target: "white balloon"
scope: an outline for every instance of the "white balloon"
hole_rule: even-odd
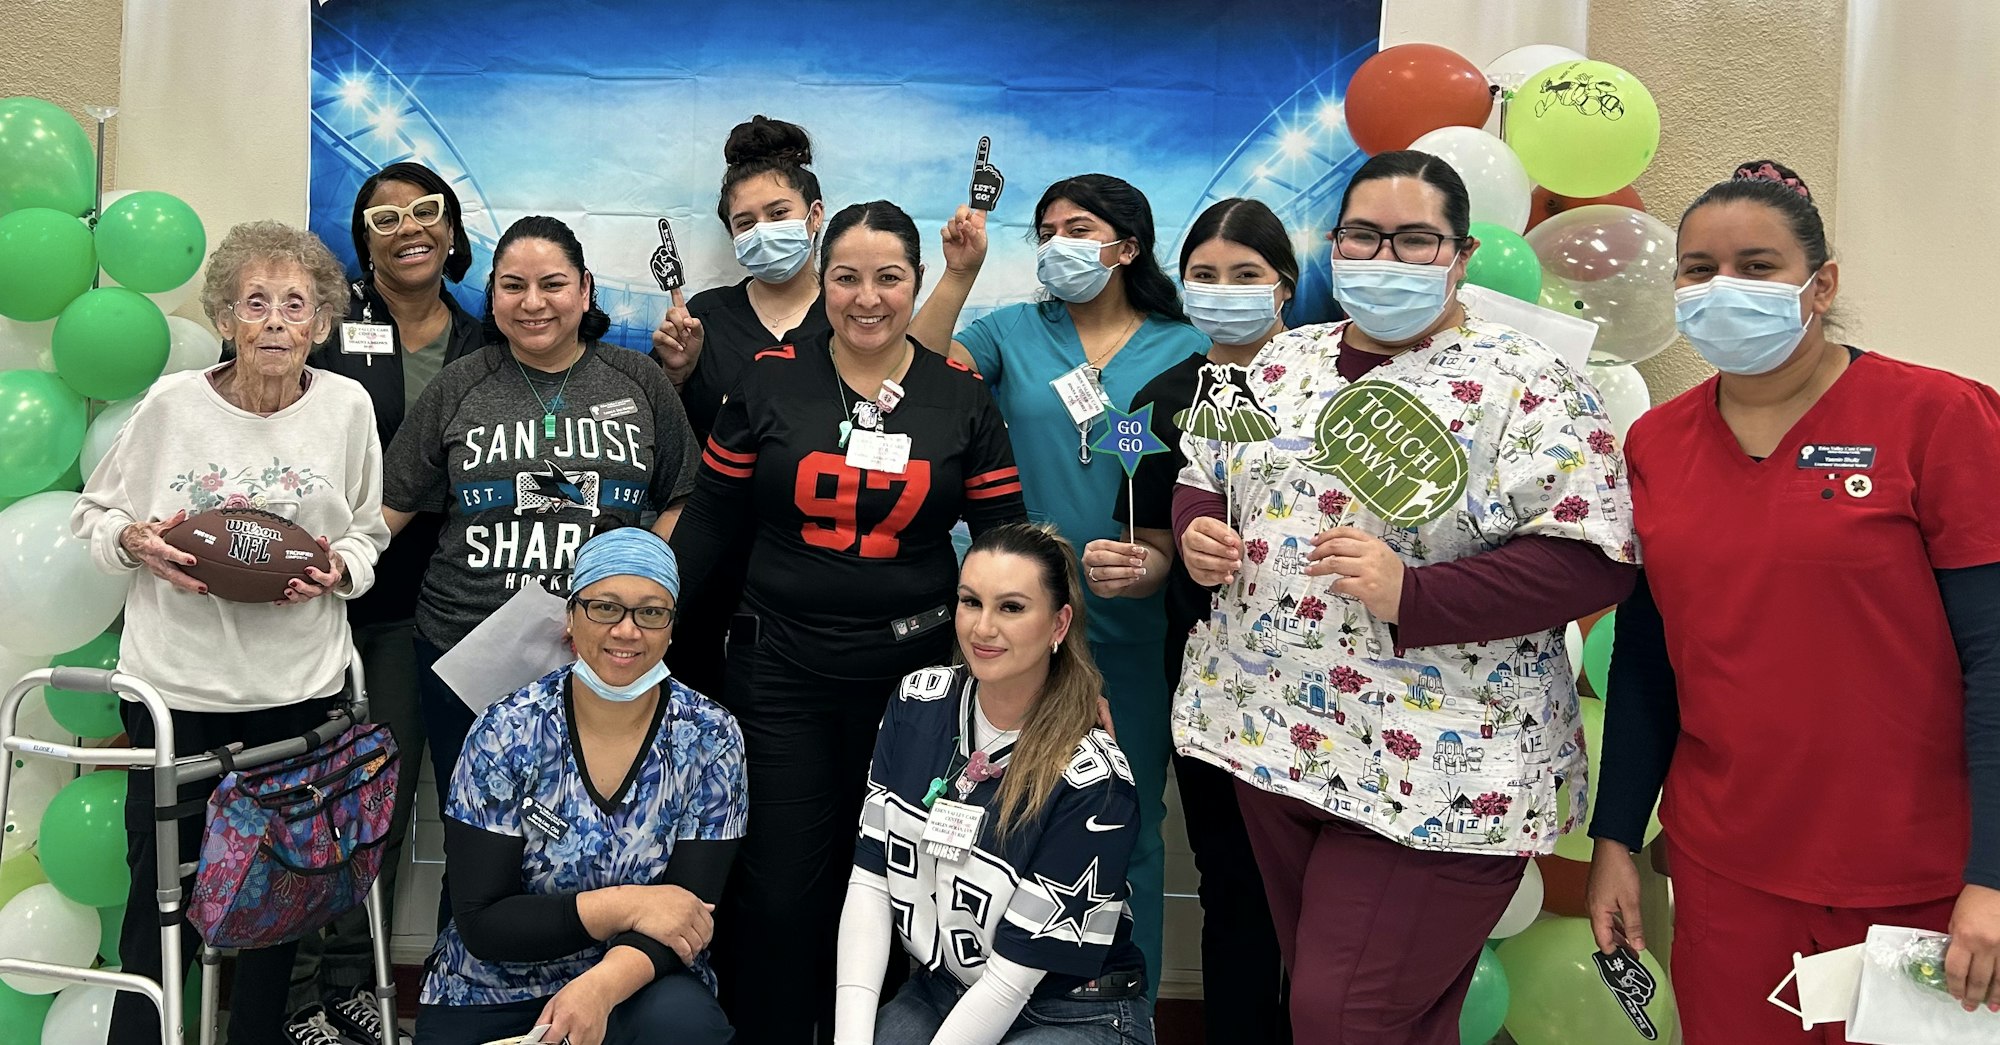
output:
[[[110,450],[115,440],[140,403],[140,397],[111,403],[90,423],[81,449],[80,460],[81,473],[86,480]]]
[[[1582,674],[1585,639],[1578,622],[1571,622],[1566,627],[1564,641],[1571,669],[1571,677],[1573,681]]]
[[[1629,364],[1595,365],[1588,368],[1588,376],[1597,389],[1620,446],[1624,445],[1629,430],[1638,417],[1651,407],[1650,393],[1643,377],[1634,365]]]
[[[43,1045],[107,1045],[112,1008],[117,992],[114,988],[76,983],[61,990],[46,1015],[41,1038]]]
[[[165,314],[170,315],[191,299],[198,289],[196,278],[191,278],[179,286],[162,292],[142,293],[158,307]],[[99,285],[105,287],[120,287],[124,285],[110,275],[100,269],[99,276]]]
[[[27,497],[0,511],[0,632],[15,653],[53,655],[77,648],[109,628],[122,609],[130,580],[129,575],[106,575],[96,568],[86,543],[70,535],[69,517],[81,495],[71,492],[47,492]]]
[[[1499,921],[1489,935],[1489,939],[1504,939],[1514,936],[1527,929],[1539,916],[1544,898],[1544,883],[1536,863],[1530,860],[1517,890]]]
[[[171,338],[169,357],[162,375],[193,369],[204,369],[220,361],[222,348],[220,339],[204,325],[180,316],[167,315]]]
[[[11,756],[21,764],[10,777],[5,814],[4,836],[0,836],[0,858],[11,857],[26,850],[38,840],[40,823],[46,808],[66,781],[61,777],[60,768],[63,764],[48,759],[16,757]]]
[[[0,907],[0,958],[21,958],[88,969],[96,955],[101,929],[96,910],[64,897],[52,884],[42,883],[27,888]],[[0,976],[5,985],[27,994],[51,994],[70,986],[62,981],[17,974]]]
[[[23,322],[0,316],[0,370],[31,369],[54,373],[55,367],[52,351],[52,337],[55,320],[36,322]]]
[[[1526,228],[1531,209],[1533,184],[1512,148],[1492,134],[1476,128],[1452,126],[1437,129],[1418,138],[1409,148],[1438,156],[1451,165],[1465,183],[1471,202],[1471,221],[1489,222],[1519,233]]]
[[[1515,91],[1531,77],[1549,67],[1569,61],[1582,60],[1585,56],[1569,48],[1552,44],[1530,44],[1509,51],[1488,63],[1483,70],[1488,80],[1498,85],[1505,91]]]

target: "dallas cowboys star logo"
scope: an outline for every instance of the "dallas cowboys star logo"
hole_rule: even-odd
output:
[[[1036,881],[1051,899],[1055,908],[1046,922],[1032,934],[1034,939],[1056,936],[1081,945],[1085,932],[1085,924],[1092,915],[1114,901],[1114,895],[1098,892],[1098,860],[1093,858],[1076,882],[1065,884],[1054,881],[1040,874],[1035,875]]]

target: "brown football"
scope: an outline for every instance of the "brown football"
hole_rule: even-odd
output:
[[[184,568],[186,573],[205,584],[213,597],[236,602],[274,602],[282,598],[291,578],[310,579],[305,572],[308,565],[323,571],[330,570],[330,558],[311,533],[280,516],[254,508],[215,509],[194,515],[163,533],[164,542],[197,558],[197,563]]]

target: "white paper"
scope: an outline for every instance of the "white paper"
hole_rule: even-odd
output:
[[[1794,969],[1787,982],[1795,979],[1799,1004],[1796,1010],[1776,997],[1783,990],[1784,982],[1768,998],[1772,1003],[1801,1018],[1804,1029],[1821,1023],[1846,1022],[1852,1015],[1862,969],[1864,944],[1855,945],[1809,956],[1793,955]]]
[[[1869,929],[1854,1010],[1845,1030],[1847,1040],[1855,1045],[1991,1045],[2000,1040],[2000,1014],[1982,1008],[1969,1014],[1946,993],[1916,983],[1906,974],[1898,957],[1910,940],[1941,935],[1930,931],[1877,924]]]
[[[564,641],[565,600],[531,581],[434,663],[435,672],[475,714],[575,658]]]
[[[1577,368],[1585,367],[1598,330],[1597,325],[1589,320],[1571,316],[1482,287],[1466,283],[1461,285],[1458,297],[1471,314],[1478,318],[1505,324],[1541,342]]]

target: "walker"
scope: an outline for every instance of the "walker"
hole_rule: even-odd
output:
[[[143,679],[117,670],[58,666],[30,671],[0,698],[0,751],[29,754],[81,765],[153,768],[157,862],[157,897],[163,965],[159,982],[137,974],[56,965],[23,958],[0,959],[0,974],[30,974],[54,980],[98,985],[143,994],[161,1011],[161,1045],[184,1045],[182,927],[184,916],[182,877],[194,874],[197,862],[182,863],[173,818],[163,818],[178,804],[179,785],[221,777],[224,771],[220,757],[207,753],[176,757],[170,711],[157,691]],[[15,735],[17,711],[24,696],[41,686],[76,692],[109,692],[142,705],[154,721],[155,747],[93,748],[52,743]],[[348,705],[306,735],[246,750],[239,743],[228,746],[235,767],[243,770],[296,757],[316,749],[368,716],[361,660],[350,644]],[[376,972],[375,994],[381,1018],[382,1045],[397,1045],[394,995],[378,876],[367,894],[366,910]],[[204,942],[198,950],[203,972],[200,1008],[200,1044],[214,1045],[221,953]],[[13,766],[12,758],[0,758],[0,809],[5,809]]]

